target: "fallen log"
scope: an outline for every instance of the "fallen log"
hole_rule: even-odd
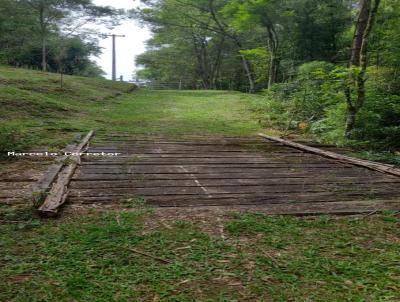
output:
[[[45,176],[34,187],[33,196],[35,200],[44,196],[46,197],[43,203],[38,209],[39,213],[46,216],[52,216],[56,215],[61,205],[65,203],[68,195],[68,186],[72,178],[77,167],[80,163],[80,153],[84,152],[84,149],[88,144],[94,132],[90,131],[86,136],[76,147],[72,148],[71,152],[77,155],[63,156],[59,159],[59,163],[53,165]]]
[[[336,153],[330,151],[326,151],[321,149],[312,147],[297,143],[291,141],[276,137],[269,136],[261,133],[259,133],[259,136],[272,141],[278,142],[284,145],[292,147],[296,149],[305,151],[325,157],[337,160],[344,163],[348,163],[380,172],[397,176],[400,176],[400,170],[393,165],[389,165],[361,159],[356,158]]]

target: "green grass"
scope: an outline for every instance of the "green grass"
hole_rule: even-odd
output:
[[[206,234],[190,221],[176,221],[167,228],[161,224],[148,228],[146,222],[154,220],[153,211],[138,209],[135,213],[93,212],[86,215],[71,216],[60,221],[47,221],[22,229],[16,225],[0,225],[0,301],[195,301],[398,301],[400,297],[400,232],[398,226],[399,220],[392,214],[361,218],[334,218],[322,217],[309,219],[290,217],[269,217],[259,214],[231,214],[225,225],[226,240]],[[147,253],[151,258],[135,251]]]
[[[94,116],[90,116],[94,108],[101,108],[109,104],[113,98],[125,92],[131,91],[134,87],[133,85],[92,78],[65,76],[63,89],[60,85],[60,75],[0,66],[0,119],[1,123],[0,130],[0,152],[12,147],[19,149],[35,145],[63,146],[72,139],[74,133],[86,130]],[[87,122],[82,122],[87,119]]]
[[[256,133],[260,128],[256,119],[250,110],[251,102],[258,97],[241,93],[217,91],[159,91],[141,90],[119,99],[119,104],[107,110],[101,115],[104,121],[103,130],[119,131],[137,134],[162,135],[174,136],[185,135],[250,135]]]
[[[134,85],[98,79],[69,76],[65,76],[63,89],[61,88],[59,75],[28,70],[5,67],[0,67],[0,119],[2,123],[0,134],[1,151],[26,148],[35,145],[46,145],[52,147],[62,147],[69,143],[77,132],[86,132],[92,129],[110,133],[119,132],[126,132],[134,134],[179,136],[184,134],[209,135],[247,135],[255,133],[260,129],[258,122],[251,110],[252,102],[261,98],[240,93],[215,91],[155,91],[143,90],[133,91]]]

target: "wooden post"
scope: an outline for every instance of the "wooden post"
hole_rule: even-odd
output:
[[[78,146],[71,151],[72,153],[76,153],[77,155],[63,157],[63,162],[54,167],[54,170],[50,178],[52,183],[46,183],[49,185],[53,184],[45,199],[44,203],[40,206],[38,210],[40,214],[47,216],[55,216],[57,213],[61,205],[64,204],[68,196],[68,187],[69,183],[72,178],[77,167],[80,162],[80,155],[84,148],[89,142],[94,133],[93,131],[90,131]],[[42,193],[46,194],[46,188],[42,188]],[[66,163],[67,160],[72,162]]]
[[[276,137],[274,137],[259,133],[259,136],[294,148],[316,154],[322,156],[334,159],[339,161],[344,162],[363,167],[383,173],[392,174],[390,175],[400,176],[400,169],[394,168],[396,167],[392,165],[388,165],[366,160],[364,160],[327,151],[293,142],[291,141]]]

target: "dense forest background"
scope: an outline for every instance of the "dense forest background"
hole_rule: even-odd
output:
[[[264,115],[266,126],[274,126],[286,131],[294,130],[309,133],[326,141],[338,143],[353,143],[394,150],[400,146],[400,0],[360,0],[165,0],[161,1],[143,0],[147,7],[134,12],[134,16],[152,28],[153,37],[148,43],[148,51],[137,58],[137,64],[145,67],[136,74],[138,78],[156,81],[173,82],[182,81],[187,88],[226,89],[264,93],[266,98],[255,109]]]
[[[0,0],[0,64],[8,65],[61,73],[97,77],[104,73],[90,58],[94,55],[98,55],[101,51],[98,45],[98,39],[102,34],[95,31],[93,25],[98,24],[104,24],[111,27],[117,24],[119,19],[123,17],[124,12],[110,7],[98,6],[94,5],[92,0]]]

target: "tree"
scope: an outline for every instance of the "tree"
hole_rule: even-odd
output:
[[[32,41],[37,37],[32,29],[33,25],[35,22],[34,18],[28,12],[27,7],[13,0],[0,0],[0,33],[1,31],[0,40],[0,63],[7,64],[18,65],[18,58],[24,57],[27,51],[31,48],[34,43]]]
[[[64,14],[65,18],[52,24],[52,29],[47,33],[46,42],[46,70],[53,72],[58,72],[91,76],[99,76],[103,73],[96,64],[90,60],[91,56],[99,54],[100,52],[95,36],[84,27],[84,23],[92,22],[93,14],[90,16],[82,16],[87,12],[78,14],[78,10],[73,13]],[[38,20],[37,15],[26,1],[0,0],[0,32],[2,33],[0,37],[0,63],[15,66],[20,66],[32,68],[42,68],[43,55],[41,39],[38,28]],[[97,22],[104,22],[108,20],[104,14],[110,9],[106,7],[95,9],[101,17]],[[112,12],[119,15],[118,11]],[[71,19],[76,17],[76,21]],[[115,21],[113,20],[110,25]]]
[[[67,26],[72,32],[81,26],[97,18],[109,17],[113,17],[119,13],[119,12],[109,7],[96,6],[92,2],[92,0],[18,0],[22,5],[26,5],[31,8],[30,13],[34,15],[36,19],[39,36],[40,37],[42,61],[41,63],[43,72],[47,70],[47,46],[48,38],[51,32],[55,32],[62,29],[60,26],[62,21],[72,16],[75,20],[72,26]]]
[[[368,47],[369,37],[373,27],[376,15],[378,11],[380,0],[362,0],[360,3],[360,7],[358,17],[356,22],[349,64],[348,64],[350,75],[349,83],[346,84],[345,92],[347,104],[346,127],[346,136],[349,137],[354,127],[356,120],[356,116],[358,112],[362,107],[365,101],[365,92],[366,72],[368,64]],[[355,96],[353,97],[352,87],[354,87],[355,92]]]
[[[227,2],[226,0],[165,0],[163,1],[144,1],[149,7],[135,12],[135,16],[150,25],[155,33],[170,31],[182,38],[185,36],[181,41],[188,39],[192,42],[194,52],[199,64],[197,71],[203,75],[203,78],[209,78],[206,82],[210,82],[211,86],[215,85],[217,75],[219,70],[223,63],[224,53],[224,46],[233,44],[236,49],[235,55],[239,57],[243,69],[248,82],[248,91],[253,92],[255,89],[253,76],[250,64],[246,58],[240,52],[243,48],[243,41],[241,36],[232,28],[230,28],[220,11]],[[212,53],[214,56],[211,60],[206,53]],[[228,51],[230,56],[233,51]],[[207,48],[212,48],[211,52]],[[227,42],[229,39],[232,43]]]

